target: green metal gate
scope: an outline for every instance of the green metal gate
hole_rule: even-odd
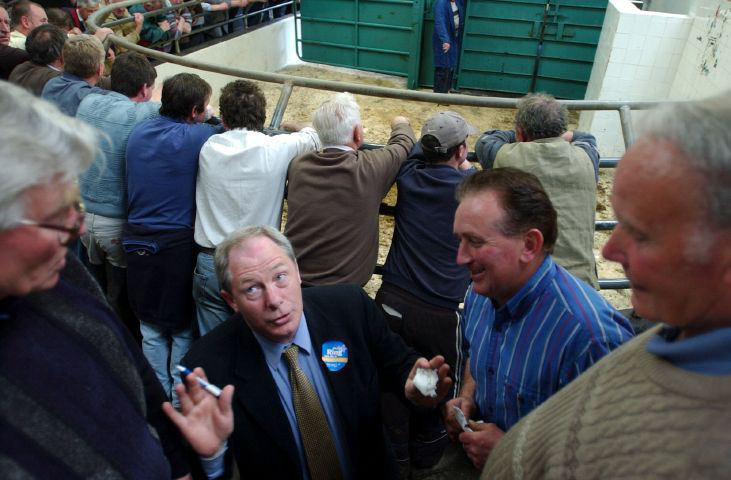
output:
[[[559,98],[583,99],[590,75],[608,0],[466,0],[466,18],[456,85],[458,89],[472,89],[522,94],[532,91],[545,91]],[[408,88],[433,85],[433,65],[432,44],[433,20],[431,7],[434,0],[302,0],[295,18],[301,29],[297,34],[300,57],[306,61],[360,69],[408,77]]]
[[[545,91],[561,98],[583,99],[589,79],[608,1],[604,0],[467,0],[467,15],[458,71],[458,88],[477,89],[522,94],[532,91]]]
[[[300,20],[301,32],[298,36],[298,42],[301,46],[301,60],[360,69],[408,77],[408,88],[416,88],[420,57],[424,0],[305,0],[298,3],[301,9],[294,20]]]

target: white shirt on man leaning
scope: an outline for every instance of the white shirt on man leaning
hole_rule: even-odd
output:
[[[196,186],[196,205],[195,240],[198,245],[209,248],[215,247],[230,233],[243,226],[253,224],[264,224],[280,228],[282,202],[289,163],[297,156],[320,148],[320,141],[315,129],[307,127],[296,133],[269,136],[261,132],[244,129],[237,129],[211,136],[202,148],[199,159],[199,169]]]

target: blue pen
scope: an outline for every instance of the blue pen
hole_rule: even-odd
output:
[[[216,397],[220,397],[222,390],[218,387],[197,376],[196,375],[196,379],[199,385],[205,390]],[[183,379],[194,372],[185,367],[181,365],[177,365],[175,368],[183,375]]]

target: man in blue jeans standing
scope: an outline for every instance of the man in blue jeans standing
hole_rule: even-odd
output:
[[[198,76],[190,73],[181,73],[165,80],[159,117],[139,123],[131,133],[126,151],[126,171],[128,187],[128,220],[123,232],[122,241],[127,257],[128,288],[130,303],[141,324],[143,352],[156,373],[167,395],[177,404],[177,396],[172,387],[181,380],[174,368],[189,349],[193,336],[194,311],[191,290],[196,251],[193,239],[193,224],[195,216],[195,187],[200,149],[207,139],[218,130],[204,122],[211,93],[211,86]]]
[[[464,8],[464,0],[436,0],[433,6],[434,25],[433,44],[434,65],[435,69],[433,91],[437,93],[448,93],[452,85],[453,74],[458,62],[461,38],[465,15]]]
[[[193,281],[193,291],[200,334],[204,335],[227,319],[233,313],[222,298],[215,272],[213,256],[216,247],[227,235],[246,225],[263,224],[276,228],[280,227],[285,182],[290,161],[299,155],[320,148],[320,140],[314,129],[303,124],[282,123],[281,128],[295,133],[269,136],[262,132],[266,115],[266,100],[258,86],[252,82],[238,79],[222,88],[219,100],[221,119],[225,132],[212,136],[201,149],[195,195],[196,210],[195,227],[195,242],[199,251]]]

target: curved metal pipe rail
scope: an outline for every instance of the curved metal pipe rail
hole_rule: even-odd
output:
[[[519,98],[481,97],[458,94],[442,94],[418,91],[309,78],[290,75],[229,67],[170,54],[137,45],[115,35],[110,35],[104,44],[110,41],[129,50],[133,50],[155,59],[191,68],[248,79],[283,84],[282,93],[272,119],[270,128],[277,129],[294,86],[337,92],[347,91],[354,94],[370,96],[454,105],[496,108],[516,108]],[[590,111],[595,110],[616,110],[620,115],[620,123],[627,148],[633,140],[633,135],[629,112],[634,109],[648,109],[657,105],[661,102],[637,101],[630,102],[615,101],[558,100],[570,110]],[[92,32],[100,27],[97,23],[99,18],[106,18],[113,9],[132,6],[143,2],[146,0],[127,0],[102,7],[89,18],[87,24]],[[599,279],[601,289],[625,289],[630,287],[628,279]],[[144,16],[155,15],[161,12],[199,4],[201,0],[193,0],[153,12],[147,12]],[[604,231],[613,229],[617,221],[596,221],[596,230]],[[614,168],[619,160],[615,158],[602,160],[601,167]],[[395,208],[382,203],[380,214],[393,215]],[[382,266],[378,265],[375,270],[377,274],[381,273]],[[108,22],[115,25],[125,21]]]
[[[455,105],[502,108],[515,108],[519,99],[492,97],[480,97],[457,94],[442,94],[360,84],[317,79],[253,70],[248,70],[218,65],[208,62],[193,60],[143,47],[113,35],[110,41],[127,49],[137,51],[153,58],[187,67],[249,79],[282,84],[288,82],[295,86],[338,92],[347,91],[354,94]],[[633,109],[648,109],[658,104],[658,102],[635,101],[631,102],[614,101],[559,100],[571,110],[619,110],[623,106]],[[125,0],[125,1],[102,7],[90,17],[88,23],[92,31],[98,28],[97,22],[99,18],[104,18],[114,9],[142,3],[146,0]],[[185,4],[190,5],[198,2],[192,1]]]

